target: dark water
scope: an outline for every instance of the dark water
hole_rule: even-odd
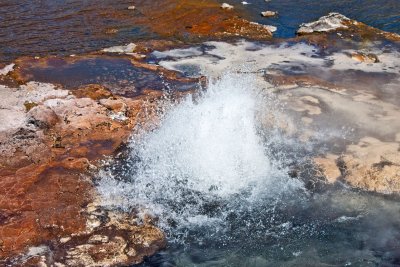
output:
[[[69,0],[65,1],[55,0],[46,0],[24,1],[2,0],[0,4],[0,61],[10,61],[20,56],[42,56],[50,54],[67,55],[98,50],[102,48],[133,41],[139,39],[154,36],[135,24],[133,19],[138,15],[126,8],[133,2],[128,0]]]
[[[128,0],[71,0],[65,1],[53,0],[20,1],[2,0],[0,4],[0,62],[9,62],[20,56],[40,56],[51,54],[66,55],[98,50],[109,46],[126,43],[146,38],[155,38],[156,36],[145,28],[135,24],[135,20],[140,14],[136,11],[126,9],[135,2]],[[272,0],[268,2],[261,0],[248,0],[251,4],[242,7],[239,0],[223,1],[228,2],[249,11],[252,20],[262,23],[275,25],[279,28],[275,36],[282,37],[288,37],[293,36],[300,23],[314,20],[330,12],[338,12],[383,30],[400,33],[400,1],[396,0],[281,0]],[[265,10],[277,10],[280,15],[275,18],[262,18],[259,13]],[[157,8],[156,0],[154,6]]]
[[[32,65],[22,68],[21,72],[22,76],[27,78],[27,80],[57,84],[59,84],[68,89],[75,89],[81,86],[92,84],[100,84],[106,87],[114,94],[129,97],[138,96],[143,89],[164,90],[173,89],[179,91],[183,91],[193,89],[197,87],[196,82],[181,82],[178,80],[171,80],[162,76],[162,74],[142,68],[136,67],[127,58],[109,57],[94,57],[74,58],[70,61],[59,58],[49,58],[46,62],[45,66],[41,66],[35,59],[31,60]]]
[[[334,187],[293,191],[270,197],[267,192],[255,202],[247,201],[245,193],[232,196],[228,198],[210,198],[203,195],[200,213],[208,217],[210,222],[187,226],[175,226],[172,218],[170,227],[165,228],[169,240],[167,249],[147,259],[137,267],[242,267],[310,266],[353,266],[362,267],[369,266],[396,267],[400,266],[400,205],[397,199],[349,189],[339,184]],[[186,192],[183,202],[172,204],[178,213],[197,199]],[[214,222],[213,219],[223,219],[223,222]],[[197,210],[193,209],[193,214],[197,214]]]
[[[314,195],[305,199],[293,196],[274,203],[274,207],[265,204],[255,207],[243,208],[232,213],[232,219],[227,221],[227,228],[220,232],[211,224],[201,228],[188,230],[185,245],[170,244],[167,250],[147,259],[140,267],[176,266],[188,267],[201,266],[267,267],[284,266],[378,266],[393,267],[400,266],[400,208],[397,201],[343,189],[337,189],[327,193]]]
[[[274,36],[284,38],[293,36],[301,23],[313,21],[331,12],[337,12],[356,20],[380,29],[391,32],[400,33],[400,1],[396,0],[272,0],[267,2],[263,0],[247,0],[250,4],[243,7],[249,10],[253,18],[263,24],[276,25],[278,29]],[[262,18],[259,13],[266,10],[279,11],[279,16],[272,18]],[[242,1],[234,1],[239,4]]]
[[[306,182],[304,187],[275,194],[281,185],[271,185],[270,191],[260,195],[256,201],[249,201],[246,191],[225,198],[188,190],[181,184],[174,187],[174,198],[166,199],[160,196],[156,201],[163,204],[173,215],[166,214],[168,224],[163,226],[169,241],[167,249],[147,259],[137,267],[262,267],[289,266],[355,266],[359,267],[370,266],[395,267],[400,266],[400,207],[398,197],[378,195],[350,189],[339,183],[334,186],[329,186]],[[305,160],[300,158],[303,153],[284,144],[274,145],[270,149],[274,155],[285,154],[302,166],[297,178],[308,182],[315,174]],[[123,157],[113,164],[111,169],[117,179],[128,180],[135,176],[138,158]],[[174,216],[183,216],[204,215],[208,220],[186,225],[179,223],[180,219]],[[165,191],[174,184],[174,177],[170,177],[165,187]],[[130,197],[130,202],[134,203],[136,197],[133,193]]]

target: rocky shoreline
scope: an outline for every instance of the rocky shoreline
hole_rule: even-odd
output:
[[[114,96],[103,87],[94,85],[81,88],[79,92],[85,92],[77,97],[66,90],[56,88],[52,85],[31,82],[18,88],[2,87],[2,118],[9,120],[3,122],[1,149],[1,212],[1,258],[6,259],[5,264],[25,266],[39,264],[42,260],[42,253],[48,256],[51,250],[53,263],[47,257],[44,262],[50,264],[57,264],[59,256],[64,258],[64,264],[80,266],[93,263],[81,263],[85,255],[102,258],[100,265],[107,265],[107,259],[111,262],[115,261],[114,256],[120,249],[124,258],[118,259],[120,263],[140,262],[144,255],[150,255],[166,244],[163,235],[157,228],[150,225],[138,225],[132,215],[122,213],[111,215],[115,217],[122,216],[123,221],[113,222],[106,211],[102,211],[94,205],[96,195],[90,173],[96,170],[100,159],[113,154],[128,138],[133,127],[141,120],[140,113],[145,109],[151,109],[153,104],[161,95],[157,92],[150,92],[135,99],[130,99]],[[126,237],[133,237],[139,232],[147,246],[135,246],[141,242],[125,240]],[[100,236],[105,233],[110,242],[88,242],[93,238]],[[36,256],[35,245],[41,245]],[[101,257],[104,248],[108,252]],[[24,253],[28,245],[28,252]]]
[[[109,211],[101,207],[93,181],[93,176],[101,165],[101,160],[113,155],[127,142],[134,128],[139,124],[143,125],[156,118],[157,102],[166,97],[164,92],[144,88],[133,97],[125,97],[113,93],[102,85],[89,84],[68,90],[59,85],[23,80],[21,73],[27,61],[17,62],[16,66],[7,72],[7,79],[13,81],[7,85],[1,85],[1,153],[1,193],[2,197],[0,202],[1,220],[0,232],[1,244],[0,256],[2,264],[16,266],[41,266],[45,264],[56,266],[105,266],[138,263],[146,256],[152,255],[167,243],[162,232],[152,224],[151,218],[138,218],[135,212]],[[197,87],[198,79],[179,79],[174,72],[164,70],[165,77]],[[43,63],[35,68],[40,68],[47,64],[46,58]],[[172,93],[168,97],[179,96],[180,92]],[[144,69],[149,66],[137,63]]]
[[[135,212],[109,210],[102,206],[92,178],[101,166],[101,160],[116,154],[127,141],[136,125],[145,125],[148,120],[156,120],[158,104],[165,97],[159,77],[181,90],[169,92],[175,97],[191,92],[207,82],[201,77],[189,77],[167,66],[151,64],[145,60],[154,51],[167,51],[174,48],[186,48],[210,39],[230,41],[242,38],[277,45],[283,41],[273,39],[269,28],[242,18],[236,10],[225,10],[212,1],[188,1],[187,5],[166,5],[173,16],[166,16],[163,8],[155,10],[144,5],[141,10],[146,15],[139,21],[161,35],[188,38],[183,41],[147,41],[114,56],[107,54],[111,50],[66,58],[21,58],[1,69],[0,103],[0,264],[7,266],[121,266],[139,263],[166,246],[166,238],[151,216],[140,216]],[[382,114],[376,120],[391,123],[391,130],[379,136],[361,125],[360,134],[339,153],[333,151],[314,157],[315,164],[327,183],[342,181],[355,188],[386,194],[400,193],[400,129],[398,104],[380,98],[380,93],[353,89],[359,93],[352,96],[354,101],[373,106]],[[384,60],[384,56],[361,50],[367,41],[373,45],[363,50],[377,50],[385,42],[399,48],[400,39],[399,35],[383,32],[337,14],[331,14],[315,22],[302,25],[292,42],[312,44],[327,51],[353,50],[343,59],[371,65]],[[280,91],[296,96],[295,90],[302,85],[311,90],[315,88],[344,95],[345,81],[334,82],[326,75],[293,74],[277,69],[269,72],[262,78]],[[79,73],[89,67],[96,68],[97,64],[102,68],[132,68],[132,83],[116,83],[122,79],[118,74],[96,83],[96,78],[105,76],[109,69],[82,75],[80,87],[64,81],[69,72]],[[300,113],[305,124],[310,124],[323,111],[322,100],[306,94],[289,103],[294,111]],[[390,77],[395,83],[400,81],[398,73]],[[344,110],[345,115],[356,116],[351,110]],[[395,72],[400,66],[391,66]],[[74,69],[80,63],[83,67]]]

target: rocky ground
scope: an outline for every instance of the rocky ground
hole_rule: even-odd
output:
[[[127,140],[132,129],[141,119],[141,113],[145,108],[149,109],[160,96],[160,92],[148,92],[142,96],[132,99],[114,96],[102,86],[90,85],[73,92],[57,88],[53,85],[30,82],[17,88],[1,86],[1,121],[1,198],[0,202],[1,218],[1,256],[6,264],[27,266],[41,263],[54,264],[61,263],[78,266],[102,266],[114,263],[129,263],[140,262],[145,255],[150,255],[165,245],[163,233],[150,224],[139,224],[139,219],[129,213],[108,212],[99,208],[95,203],[96,195],[90,173],[96,170],[100,159],[112,154]]]
[[[166,61],[157,65],[148,63],[146,59],[155,50],[165,51],[175,48],[186,49],[188,41],[192,46],[209,39],[234,41],[235,36],[255,40],[267,45],[277,45],[282,41],[272,39],[271,29],[242,18],[235,9],[225,9],[211,1],[165,1],[165,8],[153,9],[144,0],[138,7],[144,15],[137,20],[161,35],[178,37],[172,41],[149,41],[75,57],[21,58],[0,70],[0,240],[0,264],[18,266],[116,266],[140,263],[145,256],[151,255],[166,245],[164,234],[154,225],[155,219],[137,212],[106,210],[99,202],[93,179],[93,175],[107,156],[115,155],[126,142],[135,126],[156,118],[157,103],[166,97],[161,90],[166,81],[172,88],[179,88],[181,92],[172,92],[173,97],[191,91],[205,82],[202,77],[186,77]],[[349,117],[358,130],[351,139],[315,157],[315,164],[328,183],[344,182],[353,187],[381,193],[400,193],[400,128],[397,92],[399,81],[398,51],[400,39],[398,35],[383,32],[337,14],[331,14],[316,22],[302,25],[298,32],[299,36],[289,41],[315,45],[336,62],[335,68],[319,71],[309,68],[306,73],[294,73],[286,70],[283,65],[263,72],[262,79],[274,87],[276,92],[305,125],[311,125],[308,132],[302,132],[303,140],[309,140],[318,127],[336,116]],[[131,69],[130,74],[110,73],[111,68]],[[348,65],[354,64],[356,76],[345,76]],[[388,45],[398,54],[382,51]],[[362,77],[358,87],[354,85],[354,77]]]
[[[332,31],[343,39],[351,40],[354,44],[351,51],[347,51],[347,60],[352,60],[361,64],[360,73],[365,72],[360,82],[355,78],[349,81],[354,85],[347,84],[340,78],[333,84],[329,84],[323,79],[315,83],[324,83],[324,87],[339,89],[341,94],[352,96],[349,103],[338,100],[335,104],[331,102],[330,107],[336,110],[340,109],[347,116],[352,118],[354,127],[357,132],[357,137],[336,155],[329,153],[321,157],[315,158],[315,162],[330,184],[341,180],[353,187],[365,190],[387,194],[400,193],[400,144],[399,103],[397,99],[397,92],[399,88],[399,56],[398,52],[400,36],[378,30],[335,13],[331,13],[318,21],[302,25],[298,31],[299,35],[305,35]],[[346,66],[346,59],[339,58],[341,64]],[[367,76],[373,76],[376,81],[371,81]],[[386,42],[386,49],[379,47]],[[385,63],[391,66],[388,70]],[[363,40],[362,44],[355,42]],[[350,71],[358,68],[354,67]]]

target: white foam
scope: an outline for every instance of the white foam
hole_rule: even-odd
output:
[[[118,182],[108,173],[103,173],[99,188],[104,198],[104,203],[124,207],[140,206],[150,210],[164,220],[172,217],[181,224],[201,224],[224,221],[222,217],[213,218],[201,213],[202,205],[211,199],[228,200],[237,195],[246,195],[245,199],[250,203],[266,197],[274,197],[302,186],[298,180],[288,178],[286,169],[278,169],[266,150],[259,129],[258,113],[263,111],[259,108],[268,104],[264,98],[260,96],[260,89],[254,85],[254,77],[250,75],[227,74],[209,85],[208,91],[195,102],[189,97],[167,112],[159,128],[148,134],[133,139],[131,145],[133,158],[141,162],[131,163],[137,170],[128,181]],[[173,207],[180,205],[178,211]]]
[[[296,179],[288,178],[286,167],[289,160],[295,156],[287,153],[284,149],[299,146],[298,142],[268,128],[279,127],[290,132],[292,127],[298,132],[304,130],[298,123],[290,121],[286,125],[286,116],[290,118],[294,114],[277,109],[276,99],[265,89],[276,89],[263,78],[265,73],[277,71],[307,74],[311,68],[326,71],[335,68],[336,54],[323,57],[319,56],[317,47],[305,44],[295,44],[269,45],[241,41],[234,44],[219,42],[209,42],[200,47],[158,54],[162,60],[158,63],[166,68],[183,71],[187,68],[200,70],[194,75],[207,75],[211,81],[207,91],[193,101],[191,96],[168,108],[162,117],[160,125],[152,132],[135,136],[131,142],[132,156],[128,164],[130,177],[122,180],[105,171],[101,175],[99,190],[102,194],[105,205],[118,206],[124,208],[138,207],[149,210],[160,218],[160,225],[168,229],[168,219],[173,219],[179,226],[196,225],[223,224],[230,209],[245,209],[244,206],[257,207],[257,200],[265,203],[284,194],[302,188],[302,184]],[[304,107],[326,103],[335,110],[342,111],[343,108],[359,108],[350,96],[317,87],[299,87],[295,90],[283,91],[277,95],[295,110],[293,104],[300,100],[306,100],[298,103]],[[325,131],[315,131],[313,138],[327,141],[329,136],[342,136],[344,130],[334,125]],[[218,203],[224,203],[228,206],[220,209],[222,214],[211,215],[204,211],[203,205],[214,201]],[[360,122],[358,114],[350,110],[349,114]],[[274,155],[270,150],[271,144],[278,144]],[[354,68],[366,69],[365,67],[355,63]],[[314,119],[318,119],[319,114],[309,114]],[[369,114],[367,106],[362,113]],[[333,113],[332,118],[340,113]],[[372,118],[368,118],[369,126]],[[226,74],[228,68],[231,72]]]

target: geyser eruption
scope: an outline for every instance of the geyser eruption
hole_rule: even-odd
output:
[[[262,204],[263,213],[267,214],[269,205],[272,209],[280,197],[302,188],[302,182],[289,177],[283,163],[272,154],[264,140],[267,135],[275,141],[283,138],[273,134],[274,130],[262,128],[263,120],[273,111],[275,104],[255,83],[256,77],[248,74],[227,74],[210,83],[206,91],[194,101],[190,96],[171,107],[163,114],[161,122],[156,129],[143,135],[133,136],[130,146],[130,155],[128,161],[124,163],[124,173],[113,171],[113,167],[103,173],[99,188],[106,203],[124,208],[134,208],[140,211],[150,212],[159,217],[161,227],[169,233],[170,226],[188,228],[208,226],[212,223],[218,228],[224,229],[232,216],[245,215],[249,209],[254,209]]]

